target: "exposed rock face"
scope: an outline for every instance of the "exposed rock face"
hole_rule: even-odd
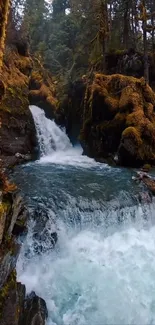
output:
[[[44,69],[39,60],[30,57],[26,45],[21,42],[17,42],[16,44],[11,45],[11,48],[7,47],[5,52],[3,68],[2,69],[2,77],[0,81],[0,158],[4,163],[5,166],[10,167],[28,160],[36,156],[36,133],[33,118],[29,109],[29,105],[32,104],[39,106],[45,110],[47,117],[52,118],[56,118],[57,112],[57,103],[54,83],[50,74]]]
[[[44,300],[35,295],[35,293],[33,293],[28,297],[27,298],[24,307],[23,314],[20,321],[19,325],[45,325],[45,322],[48,316],[48,313],[46,305]]]
[[[3,173],[0,173],[0,325],[44,325],[47,314],[47,310],[45,302],[34,294],[30,297],[26,298],[26,293],[25,286],[20,283],[17,283],[16,274],[16,262],[19,254],[20,246],[17,242],[17,237],[26,230],[26,223],[28,216],[28,212],[19,193],[17,191],[15,185],[9,183]]]
[[[30,57],[23,56],[18,54],[17,50],[13,52],[13,51],[7,49],[2,70],[2,82],[6,91],[3,91],[3,96],[1,96],[0,105],[0,158],[8,157],[8,162],[11,156],[15,158],[10,160],[12,165],[17,162],[17,158],[13,156],[18,152],[24,155],[33,153],[36,139],[35,138],[35,129],[33,119],[29,110],[29,104],[28,97],[29,89],[28,91],[29,77],[33,67],[33,63]]]
[[[121,75],[113,75],[109,76],[101,74],[95,74],[91,83],[87,87],[85,95],[85,99],[83,109],[83,126],[81,132],[81,141],[86,154],[97,159],[101,159],[118,156],[118,160],[121,165],[128,166],[139,166],[145,163],[155,164],[155,114],[154,110],[155,104],[155,94],[151,88],[145,84],[144,78],[138,79]]]

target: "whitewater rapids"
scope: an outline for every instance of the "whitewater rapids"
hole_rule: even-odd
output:
[[[29,231],[22,247],[17,266],[18,280],[25,284],[28,294],[33,290],[46,301],[49,315],[46,325],[155,325],[155,202],[142,204],[139,200],[140,191],[144,191],[143,187],[133,183],[131,170],[112,168],[105,165],[97,164],[93,160],[83,156],[73,148],[64,130],[60,129],[54,122],[46,119],[43,111],[34,107],[31,110],[35,121],[40,151],[40,161],[21,167],[17,167],[15,174],[15,180],[20,186],[27,199],[32,217],[29,223]],[[51,245],[51,234],[56,231],[59,236],[54,250]]]

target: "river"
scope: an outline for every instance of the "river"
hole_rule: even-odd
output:
[[[47,119],[43,111],[32,105],[31,109],[36,126],[40,156],[39,160],[16,168],[13,177],[21,189],[29,207],[31,217],[28,226],[28,234],[24,239],[17,265],[18,280],[26,285],[27,293],[34,291],[46,301],[49,315],[46,325],[138,325],[155,324],[155,203],[143,199],[146,192],[142,185],[136,184],[132,179],[135,170],[119,168],[112,168],[105,164],[98,163],[82,154],[80,146],[72,146],[64,130],[60,129],[54,122]]]

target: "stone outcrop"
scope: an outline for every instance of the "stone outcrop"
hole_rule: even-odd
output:
[[[83,125],[81,131],[80,137],[84,152],[90,156],[100,160],[104,159],[104,158],[113,160],[116,156],[118,161],[121,165],[128,166],[140,166],[146,163],[155,164],[155,113],[154,109],[155,105],[155,94],[151,88],[146,84],[144,78],[138,79],[121,75],[111,75],[95,74],[91,81],[86,81],[87,85],[83,105],[83,114],[82,121]]]
[[[44,68],[39,60],[35,58],[32,59],[29,54],[27,48],[27,44],[20,43],[21,41],[16,44],[7,46],[5,52],[4,59],[0,81],[0,159],[6,167],[11,167],[17,164],[31,159],[37,155],[36,149],[36,135],[34,123],[32,115],[29,109],[29,105],[32,104],[36,105],[44,109],[48,118],[55,118],[57,113],[57,103],[54,82],[50,74]]]
[[[4,86],[4,91],[1,97],[0,102],[0,160],[7,158],[8,165],[12,165],[17,164],[18,160],[15,156],[17,152],[23,155],[33,154],[36,140],[35,137],[35,129],[33,119],[29,110],[29,106],[28,95],[29,91],[28,87],[29,83],[29,79],[33,66],[33,62],[29,56],[23,56],[18,54],[17,50],[12,51],[7,49],[2,70],[2,76],[1,81]]]
[[[25,286],[17,282],[16,275],[16,263],[20,250],[20,246],[17,241],[19,235],[26,231],[26,223],[28,216],[28,212],[22,198],[18,192],[14,184],[10,184],[2,172],[0,174],[0,325],[35,325],[44,325],[47,314],[47,310],[45,302],[34,294],[30,297],[26,297],[26,293]]]

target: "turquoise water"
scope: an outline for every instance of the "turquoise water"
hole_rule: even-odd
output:
[[[28,293],[33,290],[46,301],[49,315],[46,325],[151,325],[155,324],[155,201],[150,202],[150,197],[142,185],[136,183],[131,179],[135,171],[118,168],[112,168],[106,165],[97,163],[91,159],[81,155],[81,147],[73,148],[70,144],[65,132],[45,118],[44,114],[40,109],[33,107],[32,111],[35,119],[38,138],[40,144],[41,158],[38,162],[34,162],[24,166],[16,167],[13,177],[24,195],[30,210],[30,217],[27,237],[24,239],[17,267],[18,280],[25,284]],[[53,240],[57,234],[58,239],[54,247]]]
[[[45,299],[49,312],[48,325],[75,325],[146,324],[155,324],[155,240],[154,213],[154,203],[141,205],[139,201],[140,193],[144,192],[144,188],[133,182],[132,178],[133,172],[129,170],[113,168],[95,163],[87,168],[53,164],[33,163],[16,169],[14,176],[28,202],[32,217],[30,222],[28,235],[24,242],[18,263],[18,279],[26,284],[27,291],[35,290],[37,294]],[[55,230],[58,234],[58,241],[54,249],[51,240],[51,235]]]

